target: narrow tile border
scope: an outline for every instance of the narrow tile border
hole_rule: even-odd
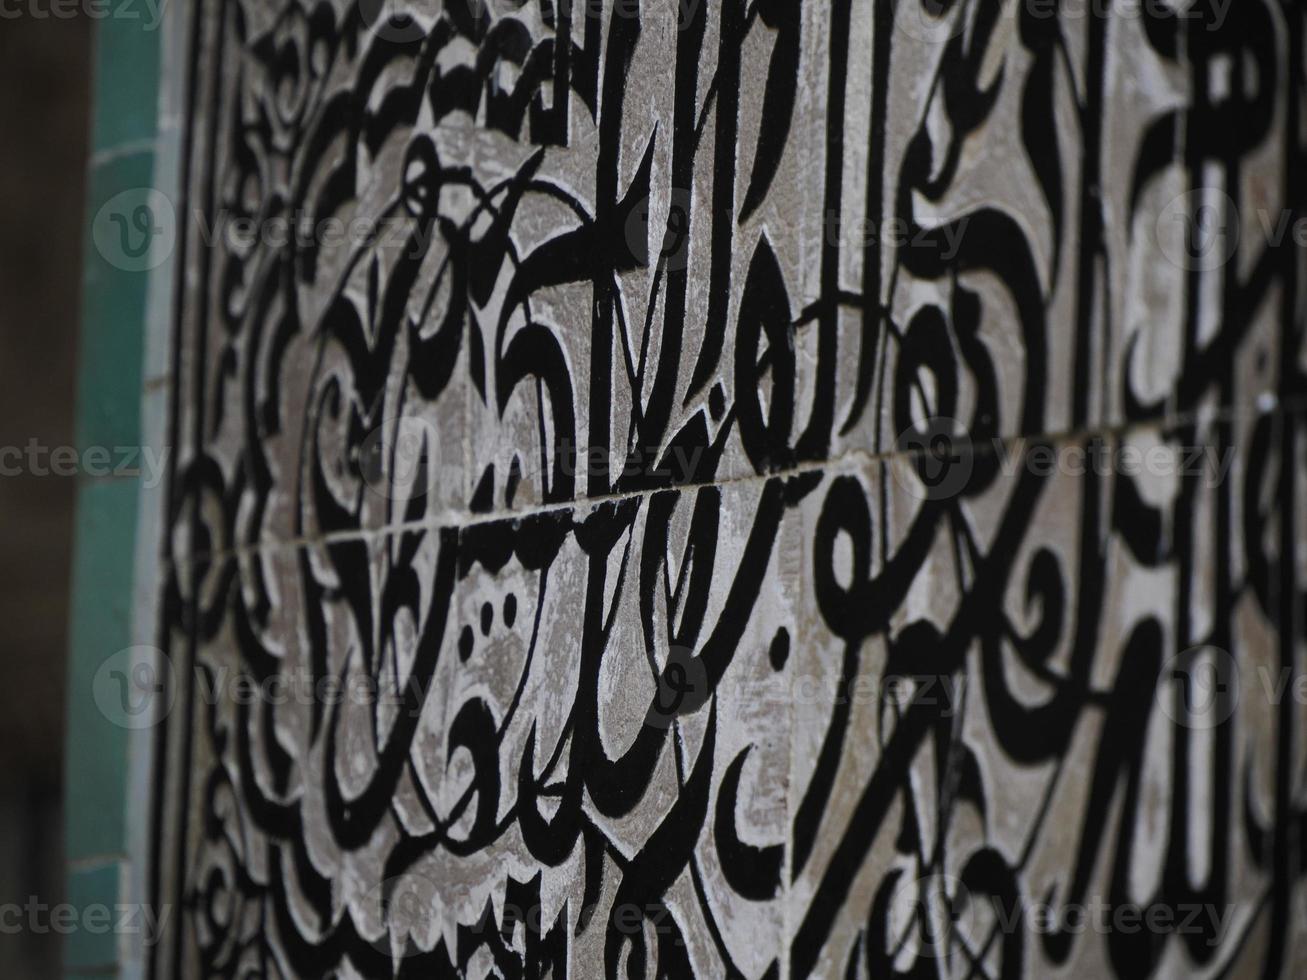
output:
[[[179,117],[172,110],[183,75],[169,57],[180,48],[172,43],[189,15],[183,4],[166,4],[161,19],[106,18],[97,22],[84,240],[76,438],[81,450],[95,446],[164,452],[169,388],[167,372],[175,257],[171,247],[139,257],[139,248],[176,237],[156,234],[172,215],[161,218],[155,200],[176,201]],[[113,692],[113,670],[127,648],[147,649],[155,645],[161,564],[159,530],[165,489],[139,473],[79,477],[71,593],[65,765],[66,894],[73,905],[141,906],[146,899],[144,859],[149,855],[149,772],[152,767],[153,731],[118,725],[100,706]],[[137,936],[114,928],[105,933],[77,930],[64,939],[62,974],[69,977],[136,977],[142,975],[143,945]],[[151,229],[138,236],[137,212],[151,219]]]

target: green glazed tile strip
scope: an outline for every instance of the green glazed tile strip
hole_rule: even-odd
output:
[[[80,448],[138,446],[140,441],[139,404],[144,356],[144,326],[150,270],[136,267],[151,260],[147,251],[133,264],[133,253],[151,247],[146,235],[160,225],[150,209],[154,161],[153,152],[135,152],[93,165],[88,178],[87,213],[90,226],[85,243],[81,341],[79,355],[77,441]]]
[[[126,667],[118,653],[131,645],[132,610],[132,574],[139,490],[136,480],[121,478],[85,481],[79,491],[75,526],[68,680],[68,722],[65,779],[66,854],[72,862],[123,855],[124,850],[128,729],[113,714],[116,697],[128,697],[131,692],[123,687]]]
[[[114,862],[96,867],[74,870],[69,876],[67,904],[71,909],[71,915],[65,915],[68,930],[64,938],[64,969],[84,975],[113,967],[118,958],[119,926],[136,926],[135,916],[125,920],[120,908],[120,863]]]
[[[116,463],[119,447],[142,447],[141,408],[151,277],[167,273],[171,241],[171,210],[154,187],[158,129],[163,0],[144,0],[129,11],[110,5],[96,24],[91,160],[88,172],[76,437],[81,450],[102,446]],[[113,905],[121,901],[127,876],[129,748],[132,744],[130,690],[123,685],[130,670],[133,631],[136,542],[143,486],[140,476],[108,473],[104,475],[81,474],[75,520],[68,684],[68,718],[65,779],[67,901],[75,907]],[[118,976],[122,969],[122,936],[81,923],[64,941],[64,974],[69,977]]]
[[[94,112],[92,154],[100,153],[127,144],[153,140],[157,130],[161,28],[164,0],[142,0],[132,5],[109,4],[110,15],[97,21],[95,50],[96,66],[93,96]]]

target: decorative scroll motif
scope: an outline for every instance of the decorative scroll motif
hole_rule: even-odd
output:
[[[151,964],[154,977],[1301,977],[1307,962],[1307,728],[1303,721],[1303,373],[1304,7],[1290,0],[1074,4],[1066,0],[455,0],[436,2],[203,0],[194,12],[184,238],[162,636],[182,692],[159,732],[154,899],[180,910]]]

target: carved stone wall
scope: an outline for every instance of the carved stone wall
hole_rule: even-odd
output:
[[[155,977],[1296,977],[1307,971],[1307,727],[1303,723],[1303,375],[1304,7],[1290,0],[1074,3],[1067,0],[463,0],[437,2],[205,0],[195,5],[184,160],[162,637],[177,694],[159,734],[153,900],[179,910],[152,964]]]

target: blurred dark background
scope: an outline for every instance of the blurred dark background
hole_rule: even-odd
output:
[[[75,384],[90,100],[92,21],[13,15],[0,19],[0,310],[0,446],[26,446],[31,439],[50,447],[74,444]],[[75,481],[66,477],[0,476],[0,696],[0,904],[27,904],[31,896],[49,905],[62,901],[62,783],[67,615]],[[53,977],[59,975],[59,936],[24,932],[0,934],[0,978]]]

